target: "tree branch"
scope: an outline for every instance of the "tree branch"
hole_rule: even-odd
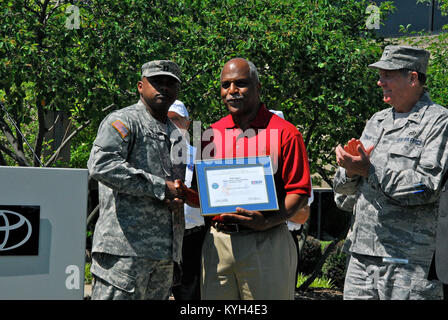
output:
[[[46,20],[48,20],[56,9],[58,9],[61,5],[61,0],[58,0],[54,6],[49,12],[46,16]]]
[[[60,113],[58,113],[56,117],[56,118],[53,123],[50,127],[50,128],[47,129],[47,132],[51,132],[54,128],[60,117]]]
[[[44,137],[47,131],[45,124],[45,118],[44,111],[39,101],[41,99],[36,99],[38,100],[36,103],[37,107],[38,123],[38,131],[35,143],[34,151],[36,155],[36,157],[40,159],[41,157],[42,152],[42,148]],[[34,159],[34,166],[38,167],[40,164],[37,159]]]
[[[53,154],[50,158],[45,164],[44,167],[47,167],[52,164],[56,160],[58,155],[62,149],[66,146],[69,141],[85,128],[90,125],[91,121],[92,120],[87,120],[67,137]],[[112,104],[102,109],[103,112],[107,111],[116,105]]]
[[[34,13],[37,17],[39,16],[39,12],[33,9],[28,5],[28,1],[24,1],[23,6],[27,11]]]
[[[30,166],[23,151],[21,144],[20,144],[7,124],[1,116],[0,119],[0,128],[1,130],[4,134],[9,143],[12,147],[14,151],[14,153],[2,146],[0,146],[2,150],[3,151],[7,154],[11,156],[20,166]],[[12,153],[10,154],[5,150],[7,150]]]
[[[1,166],[5,166],[7,165],[6,160],[5,160],[1,151],[0,149],[0,164]]]
[[[321,174],[322,179],[331,186],[332,189],[333,187],[333,180],[327,176],[326,171],[320,167],[317,167],[316,169],[319,174],[320,176]]]

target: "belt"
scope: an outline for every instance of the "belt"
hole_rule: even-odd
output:
[[[184,236],[187,236],[197,232],[203,231],[205,227],[204,225],[200,225],[202,226],[197,226],[189,229],[185,229],[184,234]]]
[[[252,229],[239,224],[234,223],[230,223],[226,224],[221,223],[220,222],[219,227],[217,223],[213,223],[212,225],[217,231],[231,234],[232,233],[236,233],[244,231],[256,231]]]

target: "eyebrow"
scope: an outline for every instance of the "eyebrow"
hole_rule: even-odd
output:
[[[247,84],[251,82],[251,79],[249,78],[241,78],[237,79],[230,79],[226,80],[226,79],[221,80],[221,84],[225,84],[233,82],[234,83],[247,83]]]

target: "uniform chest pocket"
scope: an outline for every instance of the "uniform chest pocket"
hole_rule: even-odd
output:
[[[158,149],[168,149],[168,145],[166,136],[165,135],[152,132],[146,132],[143,136],[143,142],[148,146]]]
[[[151,132],[148,132],[143,135],[143,147],[146,152],[145,157],[146,157],[145,161],[146,161],[149,168],[150,172],[156,167],[160,166],[164,162],[169,161],[170,157],[169,144],[165,135]]]
[[[398,170],[415,169],[420,159],[422,148],[417,146],[409,145],[392,145],[389,151],[388,163],[387,166],[394,170]]]

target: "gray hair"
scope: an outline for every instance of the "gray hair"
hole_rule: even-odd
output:
[[[249,66],[251,78],[255,80],[256,80],[257,83],[259,83],[259,77],[258,72],[256,67],[251,61],[247,60],[246,60]]]
[[[415,71],[418,75],[418,79],[421,86],[424,87],[426,84],[427,76],[424,74],[415,70],[408,69],[406,68],[402,68],[404,69],[399,69],[399,72],[404,76],[406,76]]]

